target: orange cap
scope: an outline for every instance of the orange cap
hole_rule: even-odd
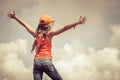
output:
[[[48,24],[54,21],[52,17],[48,15],[44,15],[40,17],[40,24]]]

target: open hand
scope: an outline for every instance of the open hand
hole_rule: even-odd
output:
[[[85,16],[83,18],[81,15],[78,21],[78,24],[84,24],[86,21],[87,20]]]
[[[8,12],[8,15],[9,19],[14,19],[15,17],[15,11],[11,12]]]

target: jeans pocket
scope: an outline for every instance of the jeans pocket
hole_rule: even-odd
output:
[[[53,64],[51,63],[47,63],[44,67],[45,71],[48,71],[50,72],[53,71],[51,72],[55,71],[55,68]]]

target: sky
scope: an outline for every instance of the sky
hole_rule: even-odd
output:
[[[59,29],[71,23],[73,23],[78,20],[80,16],[86,16],[87,20],[85,24],[79,25],[74,29],[71,29],[53,38],[52,42],[53,48],[52,46],[53,62],[59,73],[60,73],[64,80],[120,80],[120,24],[120,15],[119,17],[120,11],[120,0],[0,0],[0,56],[0,79],[3,80],[33,80],[33,62],[35,53],[30,52],[32,44],[34,40],[34,39],[26,30],[26,29],[14,20],[8,18],[7,15],[8,11],[12,11],[15,10],[17,16],[28,24],[34,29],[36,29],[37,25],[38,25],[40,16],[46,14],[47,14],[53,17],[55,21],[55,23],[53,27],[53,30]],[[44,74],[43,79],[44,80],[51,80],[48,76]]]

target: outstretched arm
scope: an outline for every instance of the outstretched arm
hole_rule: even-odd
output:
[[[53,31],[50,33],[54,36],[59,34],[72,28],[75,27],[80,24],[84,24],[86,21],[86,17],[80,17],[79,20],[71,24],[67,25],[62,28],[55,31]]]
[[[18,17],[16,15],[14,10],[12,13],[10,11],[8,14],[9,19],[14,19],[19,23],[24,26],[29,33],[35,37],[36,35],[35,34],[35,30],[34,30],[27,24]]]

